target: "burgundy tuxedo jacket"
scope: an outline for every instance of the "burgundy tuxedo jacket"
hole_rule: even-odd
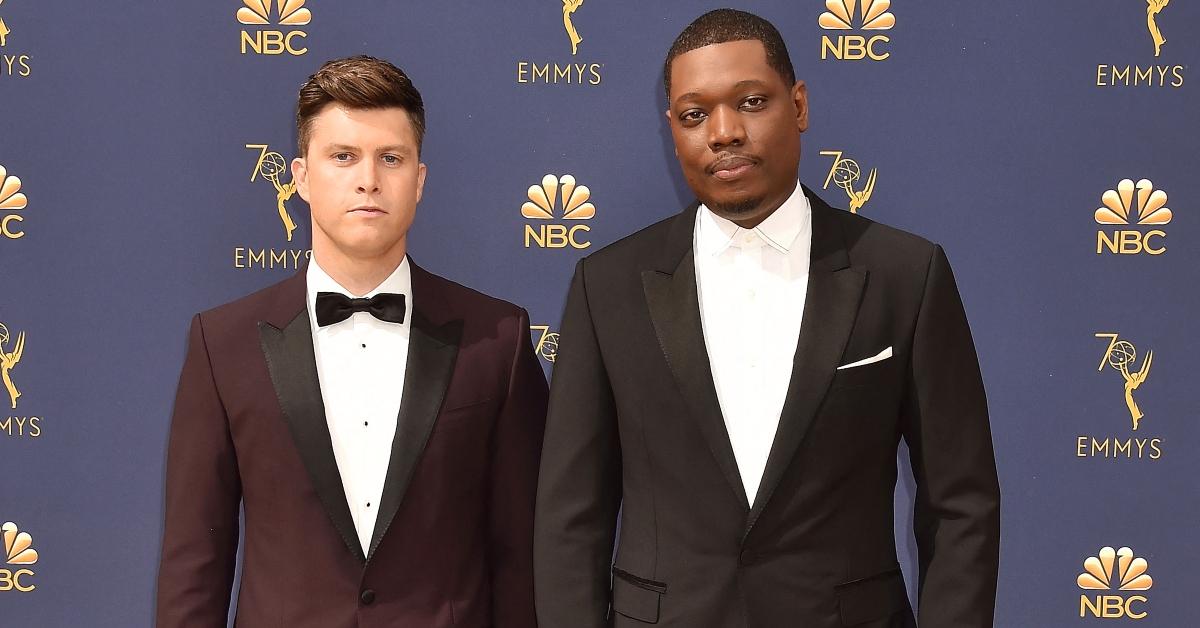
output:
[[[238,628],[442,628],[533,628],[532,519],[548,386],[531,347],[526,311],[431,274],[412,265],[412,325],[406,375],[394,383],[404,389],[379,513],[370,547],[364,553],[354,528],[327,429],[307,309],[305,269],[279,284],[194,317],[171,425],[166,474],[165,527],[157,593],[158,628],[212,628],[226,626],[239,534],[239,505],[244,509],[244,555],[236,615]]]

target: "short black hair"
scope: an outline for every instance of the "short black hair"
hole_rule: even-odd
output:
[[[668,52],[664,65],[664,86],[668,99],[670,94],[671,64],[676,57],[687,52],[710,45],[735,41],[752,40],[760,41],[765,49],[767,62],[779,75],[789,87],[795,84],[795,73],[785,44],[778,30],[766,19],[744,11],[726,8],[713,10],[695,19],[677,37]]]

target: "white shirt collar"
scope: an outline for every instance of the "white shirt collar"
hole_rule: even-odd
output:
[[[732,245],[752,234],[754,244],[765,243],[786,256],[796,243],[797,238],[810,221],[811,207],[798,182],[795,189],[786,201],[760,224],[751,229],[745,229],[732,222],[715,214],[702,204],[698,210],[697,239],[697,252],[713,256],[719,255]]]
[[[412,314],[411,266],[407,254],[393,272],[382,283],[361,297],[369,298],[379,293],[392,293],[405,295],[407,305],[405,317],[405,324],[410,323]],[[336,292],[352,298],[356,296],[328,275],[313,258],[309,262],[308,268],[306,272],[307,290],[307,305],[309,309],[309,314],[315,325],[315,305],[316,297],[319,292]]]

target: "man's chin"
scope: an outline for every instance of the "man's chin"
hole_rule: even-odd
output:
[[[719,216],[731,220],[735,220],[753,215],[761,206],[764,200],[761,196],[736,199],[719,199],[703,200],[705,206]]]
[[[403,238],[389,237],[380,237],[381,234],[357,234],[359,237],[347,237],[331,239],[331,247],[338,255],[349,259],[370,260],[391,257],[393,253],[404,250]]]

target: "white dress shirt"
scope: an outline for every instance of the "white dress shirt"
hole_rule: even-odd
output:
[[[807,292],[811,243],[811,209],[800,185],[774,213],[753,229],[745,229],[716,215],[703,205],[699,208],[694,238],[695,261],[702,328],[718,398],[748,501],[753,505],[776,433],[791,374]]]
[[[328,430],[349,508],[364,554],[369,551],[390,458],[402,393],[408,353],[412,310],[411,267],[406,256],[395,271],[377,287],[365,295],[354,295],[333,280],[313,258],[307,270],[307,306],[312,327],[315,356]],[[371,297],[378,293],[405,294],[406,308],[404,325],[384,322],[365,312],[356,312],[344,321],[323,327],[317,325],[315,303],[318,292],[336,292],[352,297]]]

